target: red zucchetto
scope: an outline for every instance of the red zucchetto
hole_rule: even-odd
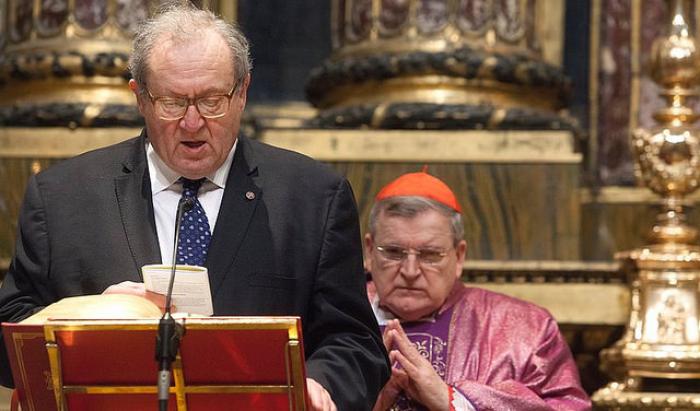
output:
[[[416,196],[429,198],[443,204],[461,214],[461,207],[453,191],[441,180],[427,173],[425,167],[422,172],[409,173],[402,175],[381,189],[375,198],[375,201],[380,201],[391,197],[404,196]]]

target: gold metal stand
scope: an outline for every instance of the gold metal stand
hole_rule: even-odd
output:
[[[675,0],[672,4],[669,34],[654,43],[653,77],[664,89],[661,94],[669,105],[653,115],[659,126],[652,130],[638,129],[632,136],[639,166],[639,175],[650,189],[662,197],[662,210],[649,236],[651,245],[615,255],[626,267],[632,290],[630,319],[624,337],[602,355],[603,366],[618,380],[595,393],[592,399],[599,409],[619,410],[632,409],[665,410],[700,409],[700,395],[697,388],[700,383],[700,329],[698,321],[700,297],[700,247],[694,244],[698,231],[685,223],[684,197],[697,189],[700,173],[700,138],[692,125],[699,117],[687,104],[688,98],[695,97],[700,63],[697,45],[688,21],[690,2],[686,0]]]

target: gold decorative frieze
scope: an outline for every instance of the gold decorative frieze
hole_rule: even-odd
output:
[[[0,62],[0,118],[6,126],[46,126],[81,127],[120,125],[134,126],[141,123],[132,94],[126,85],[128,60],[133,29],[154,12],[157,2],[141,0],[7,0],[5,41]],[[96,123],[92,118],[100,118]]]
[[[479,47],[488,47],[506,52],[526,52],[532,56],[539,56],[541,51],[536,24],[537,5],[527,0],[507,2],[483,0],[470,1],[462,0],[415,1],[375,0],[334,0],[332,4],[333,44],[340,57],[348,55],[370,55],[378,51],[397,52],[418,50],[429,52],[443,51],[464,46]],[[417,41],[419,45],[411,45],[406,39]]]
[[[333,54],[311,74],[306,90],[308,100],[322,110],[311,126],[326,128],[370,127],[379,129],[412,128],[443,129],[573,129],[577,127],[573,120],[557,113],[569,85],[560,67],[563,7],[559,4],[546,10],[554,2],[547,0],[517,0],[506,2],[491,0],[466,1],[462,0],[332,0]],[[489,116],[498,111],[504,120],[496,122],[480,122],[479,117]],[[376,121],[386,113],[392,113],[396,121]],[[553,53],[542,53],[541,41],[545,39]],[[559,46],[552,44],[557,33]]]
[[[54,127],[38,128],[16,128],[0,128],[0,159],[19,158],[68,158],[92,150],[114,144],[139,135],[141,130],[137,128],[118,127],[87,129],[83,128],[72,129]]]
[[[136,109],[133,94],[126,85],[129,75],[127,68],[133,33],[138,25],[157,11],[161,1],[141,0],[7,0],[0,3],[6,9],[1,9],[5,27],[0,26],[0,122],[6,126],[81,127],[137,126],[143,122]],[[235,19],[236,1],[201,0],[195,2],[198,6],[225,12],[227,18]]]
[[[574,136],[569,131],[464,131],[376,130],[371,133],[361,130],[270,129],[261,131],[260,137],[261,141],[284,148],[300,152],[322,161],[336,161],[429,162],[454,163],[466,162],[475,163],[534,163],[581,164],[581,154],[574,151]]]

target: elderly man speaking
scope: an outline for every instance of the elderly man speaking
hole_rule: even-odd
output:
[[[381,392],[373,410],[590,410],[590,402],[581,387],[575,363],[554,319],[543,309],[529,303],[489,291],[464,286],[460,279],[467,246],[464,240],[460,206],[454,194],[446,184],[425,172],[404,174],[380,191],[370,215],[369,232],[365,237],[365,259],[372,278],[367,290],[376,316],[384,330],[383,339],[393,365],[392,376]]]

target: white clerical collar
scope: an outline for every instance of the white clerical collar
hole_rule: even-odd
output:
[[[154,149],[150,141],[146,141],[146,151],[149,173],[151,184],[152,195],[165,190],[172,186],[181,176],[180,174],[170,168],[160,157]],[[238,140],[237,138],[232,148],[223,164],[212,174],[205,176],[209,182],[213,183],[218,188],[225,188],[226,182],[232,163]]]
[[[375,295],[371,303],[371,307],[373,311],[379,325],[384,326],[389,320],[397,318],[391,312],[383,309],[379,307],[379,296]]]
[[[398,318],[391,312],[380,307],[379,302],[379,297],[377,293],[371,302],[371,307],[378,323],[378,325],[382,326],[386,325],[388,321]],[[435,322],[435,314],[433,314],[415,321],[419,322]],[[402,322],[404,321],[398,319]]]

